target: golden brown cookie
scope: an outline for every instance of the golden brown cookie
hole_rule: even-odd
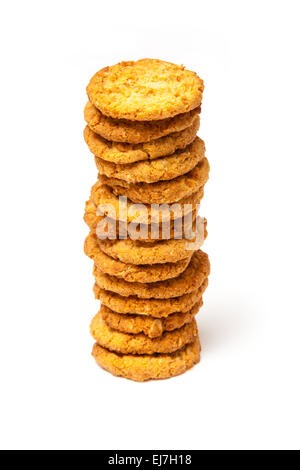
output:
[[[177,312],[186,312],[192,308],[195,304],[201,300],[202,296],[206,289],[208,284],[208,279],[205,279],[200,288],[190,293],[179,297],[167,299],[140,299],[135,296],[127,297],[123,297],[117,294],[101,289],[95,283],[94,290],[95,298],[101,301],[101,303],[115,312],[123,314],[128,314],[149,315],[156,318],[161,318]]]
[[[203,81],[193,72],[171,63],[155,59],[142,59],[135,62],[133,61],[121,62],[115,65],[101,69],[92,77],[87,88],[87,93],[90,101],[104,114],[113,118],[137,121],[144,121],[165,119],[192,110],[200,105],[204,88]]]
[[[103,319],[100,312],[93,317],[90,327],[91,334],[97,343],[101,346],[112,351],[124,354],[144,354],[171,353],[177,351],[189,343],[193,342],[197,334],[197,325],[195,319],[178,329],[168,332],[163,333],[161,336],[153,339],[142,333],[136,335],[120,332],[109,327]]]
[[[203,282],[208,277],[210,270],[210,265],[208,255],[199,249],[194,253],[188,266],[185,271],[175,278],[148,284],[136,282],[132,283],[104,273],[95,265],[93,273],[95,277],[96,284],[102,289],[116,293],[124,297],[134,296],[135,295],[139,298],[148,299],[152,298],[159,299],[163,299],[177,297],[187,294],[199,288]]]
[[[161,181],[154,183],[130,183],[126,181],[115,178],[111,178],[101,175],[99,177],[99,182],[110,187],[116,196],[125,196],[130,199],[133,203],[160,204],[171,204],[190,196],[197,191],[204,187],[208,179],[209,173],[209,165],[208,161],[205,157],[189,172],[169,181]]]
[[[101,250],[109,256],[129,264],[150,264],[173,263],[185,259],[190,256],[191,252],[200,249],[207,234],[204,220],[202,228],[199,224],[197,234],[191,241],[184,238],[178,239],[158,240],[153,243],[141,241],[132,240],[128,238],[120,240],[102,240],[98,239],[98,243]]]
[[[128,164],[145,160],[152,160],[157,158],[175,153],[179,149],[183,149],[194,141],[200,124],[200,118],[197,116],[192,125],[183,130],[146,143],[132,144],[108,141],[94,132],[87,126],[84,131],[84,138],[91,152],[96,156],[106,161],[118,164]]]
[[[98,215],[104,215],[116,220],[129,224],[132,222],[147,225],[151,223],[159,223],[180,218],[198,209],[198,206],[204,194],[202,187],[191,195],[180,200],[170,207],[161,204],[153,205],[145,204],[141,205],[134,203],[129,199],[121,199],[113,193],[113,191],[108,185],[102,185],[98,180],[91,190],[91,200],[97,208]]]
[[[194,209],[187,220],[171,220],[170,223],[160,224],[153,224],[154,230],[151,234],[151,225],[141,225],[132,223],[126,226],[126,223],[107,218],[103,216],[97,215],[97,209],[91,197],[85,205],[84,219],[93,234],[97,234],[101,239],[110,238],[109,234],[115,233],[117,239],[120,238],[120,232],[124,234],[127,229],[128,237],[137,240],[141,240],[152,243],[157,240],[178,238],[183,233],[185,227],[185,233],[191,233],[196,216],[196,210]]]
[[[174,263],[146,265],[138,265],[126,264],[120,261],[110,257],[103,252],[99,247],[96,236],[90,233],[85,241],[84,250],[87,256],[94,260],[96,266],[103,272],[112,276],[116,276],[129,282],[147,283],[152,282],[161,281],[179,276],[187,267],[190,261],[190,257]]]
[[[172,331],[179,328],[188,323],[190,323],[199,310],[203,303],[202,299],[194,305],[188,312],[180,312],[172,314],[165,318],[158,318],[142,315],[132,315],[128,314],[126,315],[117,313],[102,305],[100,311],[105,322],[112,328],[116,330],[131,334],[143,333],[151,338],[155,338],[161,336],[166,331]]]
[[[154,121],[133,121],[114,119],[106,116],[99,111],[92,103],[88,102],[84,110],[84,117],[90,129],[97,134],[101,135],[105,139],[109,141],[136,144],[149,142],[176,132],[179,132],[192,126],[198,119],[198,115],[200,112],[200,107],[186,113],[180,114],[172,118]]]
[[[205,146],[203,141],[198,136],[192,143],[183,149],[179,150],[172,154],[152,160],[146,160],[122,165],[109,162],[95,156],[95,162],[100,175],[121,179],[133,183],[145,182],[146,183],[153,183],[159,181],[171,180],[179,176],[187,173],[195,167],[199,161],[203,160],[205,155]]]
[[[169,354],[145,355],[123,355],[112,352],[100,346],[96,343],[94,344],[92,354],[98,364],[104,369],[116,376],[121,376],[128,379],[141,382],[153,379],[163,379],[173,377],[182,374],[200,361],[200,351],[201,349],[198,335],[194,342],[189,344],[177,352]]]

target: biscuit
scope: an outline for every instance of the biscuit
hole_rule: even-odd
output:
[[[154,183],[130,183],[126,181],[115,178],[111,178],[99,175],[99,182],[110,187],[116,196],[125,196],[130,199],[133,203],[160,204],[171,204],[190,196],[201,188],[203,188],[207,181],[209,176],[209,165],[208,161],[205,157],[189,172],[174,179],[167,181],[161,181]]]
[[[105,322],[113,329],[127,333],[134,334],[143,333],[151,338],[155,338],[161,336],[166,331],[171,331],[180,328],[184,325],[191,322],[203,303],[202,299],[194,305],[188,312],[180,312],[172,314],[164,318],[158,318],[142,315],[132,315],[128,314],[126,315],[117,313],[102,305],[100,311]]]
[[[157,264],[149,265],[138,265],[126,264],[120,261],[110,257],[103,252],[99,247],[96,236],[90,233],[86,239],[84,245],[84,250],[87,256],[89,256],[100,270],[108,275],[115,276],[129,282],[149,283],[151,282],[162,281],[179,276],[187,267],[190,261],[191,256],[176,263]]]
[[[115,330],[109,327],[103,319],[100,311],[94,317],[91,322],[90,329],[91,335],[99,345],[109,350],[123,354],[144,354],[171,353],[177,351],[189,343],[193,342],[198,333],[195,319],[178,329],[164,333],[159,337],[151,339],[146,335],[142,333],[134,335]]]
[[[136,283],[128,282],[115,276],[111,276],[102,272],[97,266],[94,266],[95,283],[102,289],[116,293],[124,297],[136,296],[142,299],[148,299],[152,298],[159,299],[163,299],[177,297],[187,294],[199,288],[203,282],[208,277],[210,270],[210,265],[208,255],[199,249],[194,253],[188,266],[185,271],[175,278],[148,284],[135,282]]]
[[[98,215],[104,215],[128,224],[132,223],[137,223],[147,225],[151,223],[159,223],[180,218],[196,210],[204,194],[202,186],[198,190],[187,197],[183,198],[178,201],[171,208],[167,205],[148,205],[150,204],[137,205],[129,199],[125,200],[121,200],[114,194],[112,189],[108,185],[103,185],[97,180],[91,191],[91,200],[97,208]]]
[[[92,354],[98,364],[104,369],[116,376],[121,376],[125,378],[140,382],[146,381],[152,379],[165,379],[179,375],[191,368],[200,361],[200,343],[197,336],[195,341],[189,344],[180,350],[172,354],[142,355],[123,355],[112,352],[100,346],[96,343],[94,344]]]
[[[200,118],[197,116],[192,125],[183,130],[146,143],[135,144],[131,144],[109,141],[94,132],[87,126],[84,131],[84,138],[91,152],[96,156],[106,161],[118,164],[128,164],[145,160],[150,160],[175,153],[179,149],[183,149],[194,141],[200,124]]]
[[[141,182],[150,183],[154,183],[158,181],[164,181],[173,179],[192,170],[205,156],[205,146],[203,141],[198,136],[193,142],[182,150],[178,150],[173,154],[158,158],[154,160],[147,160],[126,164],[117,164],[107,161],[95,156],[95,162],[100,175],[117,178],[132,183],[137,183]]]
[[[208,279],[205,279],[200,288],[190,293],[179,297],[166,299],[140,299],[135,296],[127,297],[123,297],[117,294],[101,289],[95,283],[93,290],[94,290],[95,298],[101,301],[101,303],[115,312],[123,314],[129,314],[148,315],[157,318],[162,318],[174,313],[181,312],[186,312],[192,308],[195,304],[201,300],[202,296],[206,289],[208,284]]]
[[[193,72],[171,63],[155,59],[142,59],[135,62],[133,61],[121,62],[115,65],[101,69],[92,77],[87,87],[87,93],[90,101],[104,114],[113,118],[143,121],[166,119],[185,112],[192,110],[200,105],[204,88],[203,81]]]
[[[180,132],[192,126],[198,119],[200,111],[200,107],[186,113],[180,114],[172,118],[154,121],[133,121],[113,119],[104,115],[94,106],[88,101],[84,110],[84,118],[91,130],[105,139],[109,141],[136,144],[148,142],[152,141],[176,132]]]
[[[207,234],[204,220],[203,225],[197,234],[191,241],[184,238],[178,239],[159,240],[152,243],[148,242],[140,241],[129,239],[111,240],[107,239],[103,240],[98,239],[98,243],[101,250],[109,256],[125,263],[137,265],[143,264],[152,264],[173,263],[185,259],[190,256],[191,252],[200,249]]]

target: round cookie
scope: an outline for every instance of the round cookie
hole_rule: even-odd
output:
[[[173,263],[185,259],[190,256],[191,252],[200,249],[207,234],[204,221],[201,227],[198,223],[198,230],[196,235],[191,241],[184,238],[176,239],[158,240],[153,243],[129,239],[111,240],[107,239],[103,240],[98,239],[98,243],[101,250],[109,256],[125,263],[137,265],[146,264],[152,264]]]
[[[165,318],[155,318],[143,315],[126,315],[117,313],[102,305],[100,311],[105,322],[112,328],[116,330],[131,334],[143,333],[151,338],[155,338],[161,336],[166,331],[172,331],[181,327],[187,323],[190,323],[200,308],[203,304],[202,299],[194,305],[189,311],[174,313]]]
[[[125,196],[130,199],[133,203],[160,204],[171,204],[190,196],[206,184],[209,176],[209,165],[208,161],[205,157],[189,172],[169,181],[161,181],[154,183],[130,183],[126,181],[115,178],[110,178],[103,175],[99,177],[99,182],[110,187],[116,196]]]
[[[184,226],[187,233],[191,233],[196,216],[196,210],[194,209],[187,220],[181,219],[171,220],[170,223],[162,224],[154,224],[155,231],[151,234],[151,225],[141,225],[132,223],[128,225],[126,223],[118,221],[114,222],[113,220],[108,218],[108,220],[103,216],[97,215],[97,209],[91,197],[85,204],[84,222],[85,221],[93,234],[97,233],[99,238],[103,239],[108,238],[112,228],[115,233],[117,240],[120,236],[120,229],[123,234],[127,228],[128,238],[151,243],[158,240],[178,238],[184,231]],[[166,230],[168,228],[171,230]]]
[[[160,138],[147,143],[133,144],[114,142],[109,141],[94,132],[87,126],[84,131],[84,138],[91,152],[96,156],[103,160],[117,164],[128,164],[146,160],[152,160],[157,158],[175,153],[179,149],[183,149],[194,141],[200,124],[200,118],[197,116],[192,125],[181,131]]]
[[[128,282],[150,283],[152,282],[161,281],[179,276],[187,267],[190,261],[191,256],[176,263],[172,263],[147,265],[138,265],[126,264],[120,261],[110,257],[103,252],[99,247],[96,236],[90,233],[85,241],[84,248],[85,253],[94,261],[96,266],[103,272],[109,275],[118,277]]]
[[[87,87],[87,93],[90,101],[104,114],[113,118],[137,121],[145,121],[165,119],[192,110],[200,105],[204,88],[203,81],[193,72],[171,63],[155,59],[142,59],[135,62],[131,61],[121,62],[115,65],[101,69],[91,79]]]
[[[201,349],[198,335],[194,342],[189,344],[177,352],[169,354],[145,355],[122,355],[114,353],[100,346],[96,343],[94,344],[92,354],[98,364],[104,369],[108,371],[115,376],[119,376],[136,381],[141,382],[153,379],[165,379],[179,375],[191,368],[200,361],[200,351]]]
[[[208,284],[208,279],[205,279],[200,288],[190,293],[179,297],[167,299],[140,299],[135,296],[127,297],[123,297],[117,294],[101,289],[95,283],[94,290],[95,298],[101,301],[101,303],[115,312],[123,314],[127,314],[148,315],[157,318],[163,318],[173,313],[189,311],[195,304],[201,300],[202,296],[206,289]]]
[[[109,327],[103,319],[100,312],[93,317],[90,327],[91,334],[97,343],[101,346],[112,351],[123,354],[144,354],[171,353],[177,351],[189,343],[193,342],[197,334],[197,325],[195,319],[178,329],[164,333],[159,337],[151,339],[147,335],[140,333],[136,335],[120,332]]]
[[[103,273],[98,267],[94,266],[94,273],[96,284],[102,289],[107,290],[118,294],[124,297],[135,296],[142,299],[163,299],[177,297],[187,294],[199,288],[205,279],[209,276],[210,270],[210,265],[208,255],[199,249],[194,253],[188,266],[185,271],[175,278],[148,284],[135,282],[136,283],[130,283],[122,279]]]
[[[133,121],[113,119],[104,115],[94,106],[88,101],[84,110],[84,118],[91,130],[105,139],[109,141],[136,144],[150,142],[173,133],[182,131],[193,125],[198,119],[198,115],[200,112],[200,107],[186,113],[180,114],[172,118],[154,121]]]
[[[98,215],[104,215],[127,224],[136,223],[147,225],[151,223],[159,223],[180,218],[196,210],[204,194],[202,187],[191,195],[180,200],[170,207],[165,204],[161,205],[137,204],[127,199],[122,200],[114,194],[112,189],[106,185],[102,185],[98,180],[91,190],[91,200],[97,208]]]
[[[197,165],[197,163],[203,159],[205,155],[205,144],[198,136],[194,141],[182,150],[178,150],[173,154],[158,158],[154,160],[147,160],[126,164],[117,164],[107,161],[95,156],[95,162],[100,175],[124,180],[128,182],[135,183],[143,182],[148,183],[153,183],[159,181],[171,180],[183,174],[187,173]]]

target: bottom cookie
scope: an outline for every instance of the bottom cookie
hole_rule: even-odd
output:
[[[136,356],[134,355],[123,355],[112,352],[100,346],[96,343],[94,344],[92,354],[98,364],[104,369],[116,376],[121,376],[132,380],[141,382],[153,379],[163,379],[168,378],[182,374],[200,361],[200,343],[198,335],[194,342],[189,344],[177,352],[169,354],[143,355]]]

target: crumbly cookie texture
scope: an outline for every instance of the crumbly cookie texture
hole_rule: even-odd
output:
[[[104,320],[100,312],[93,317],[90,327],[91,334],[97,343],[101,346],[112,351],[124,354],[145,354],[168,353],[174,352],[185,346],[185,345],[194,341],[197,334],[197,325],[195,319],[185,325],[179,329],[164,333],[159,337],[151,339],[146,335],[142,333],[134,335],[115,330],[109,327]]]
[[[135,163],[125,164],[121,165],[106,161],[96,156],[95,157],[95,162],[100,175],[117,178],[132,183],[140,183],[138,182],[153,183],[159,181],[171,180],[183,174],[187,173],[197,165],[197,163],[203,159],[205,155],[205,146],[203,141],[198,136],[193,142],[182,150],[178,150],[173,154],[158,158],[154,160],[149,160],[139,161]]]
[[[87,126],[84,131],[84,138],[91,152],[96,156],[106,161],[118,164],[128,164],[145,160],[151,160],[174,153],[176,150],[184,148],[193,142],[195,138],[200,125],[200,118],[197,116],[192,125],[185,129],[149,142],[147,143],[133,144],[114,142],[109,141],[94,132]]]
[[[85,253],[94,261],[96,266],[103,272],[111,276],[115,276],[128,282],[149,283],[160,281],[177,277],[186,269],[190,261],[191,255],[187,258],[177,262],[178,263],[155,264],[151,265],[138,265],[126,264],[105,254],[99,247],[96,235],[90,233],[85,241],[84,248]]]
[[[161,336],[166,331],[172,331],[181,327],[186,324],[191,322],[199,310],[203,303],[202,299],[194,305],[188,312],[180,312],[172,314],[165,318],[158,318],[142,315],[132,315],[128,314],[126,315],[117,313],[102,305],[100,311],[105,322],[112,328],[116,330],[131,334],[143,333],[150,338],[155,338]]]
[[[207,159],[204,158],[189,172],[174,179],[167,181],[161,181],[154,183],[132,183],[112,177],[99,176],[99,180],[101,184],[109,186],[116,196],[125,196],[130,199],[133,203],[160,204],[171,204],[190,196],[204,186],[208,180],[210,167]]]
[[[121,62],[115,65],[101,69],[93,76],[87,88],[87,93],[90,100],[102,113],[113,118],[142,121],[166,119],[181,113],[188,112],[201,104],[204,87],[203,81],[193,72],[171,63],[155,59],[142,59],[135,62],[133,61]]]
[[[154,121],[133,121],[114,119],[106,116],[99,111],[89,100],[84,109],[84,118],[91,130],[105,139],[109,141],[115,142],[135,144],[149,142],[176,132],[182,131],[193,125],[198,119],[198,115],[200,112],[200,107],[186,113],[180,114],[172,118]]]
[[[179,297],[167,299],[141,299],[136,296],[124,297],[114,293],[100,289],[96,283],[94,286],[94,290],[95,298],[100,300],[102,304],[109,308],[115,312],[123,314],[127,314],[148,315],[157,318],[163,318],[173,313],[182,312],[186,312],[192,308],[195,304],[201,300],[202,296],[206,289],[208,284],[208,279],[205,279],[200,288],[188,294]]]
[[[201,248],[203,242],[207,235],[206,228],[206,220],[196,219],[202,221],[203,225],[198,224],[197,230],[195,230],[196,236],[195,234],[191,240],[184,239],[186,238],[156,241],[152,243],[142,241],[138,241],[130,239],[110,240],[109,239],[103,240],[98,239],[98,243],[101,250],[109,256],[125,263],[141,265],[148,264],[174,263],[181,260],[185,259],[190,256],[191,252],[195,251]]]
[[[203,196],[204,192],[202,186],[198,190],[190,195],[177,201],[171,208],[164,205],[152,205],[147,204],[141,205],[137,205],[129,199],[122,201],[113,192],[112,188],[106,185],[101,185],[100,181],[97,181],[91,191],[91,200],[97,208],[99,215],[104,215],[113,219],[129,224],[133,222],[145,225],[161,223],[166,221],[178,219],[195,211]]]
[[[104,369],[116,376],[121,376],[125,378],[140,382],[146,381],[152,379],[164,379],[179,375],[191,368],[200,361],[200,343],[198,335],[194,342],[189,344],[177,352],[169,354],[145,355],[121,355],[110,351],[100,346],[96,343],[94,344],[92,354],[98,364]]]
[[[146,242],[152,243],[158,240],[161,240],[177,238],[184,233],[191,233],[196,216],[196,209],[191,213],[186,220],[184,219],[171,220],[170,223],[164,224],[153,224],[151,229],[151,225],[136,224],[132,223],[126,226],[126,223],[107,218],[103,216],[98,215],[96,206],[91,198],[85,204],[84,222],[85,221],[93,234],[98,234],[98,237],[102,239],[109,238],[109,235],[112,231],[118,240],[120,237],[120,233],[125,233],[126,229],[129,238]]]
[[[199,288],[203,282],[208,277],[210,270],[210,265],[208,255],[199,249],[194,253],[188,266],[185,271],[175,278],[149,284],[139,283],[131,283],[113,276],[103,273],[98,267],[94,265],[94,273],[96,284],[102,289],[117,293],[122,296],[127,297],[136,295],[140,298],[149,299],[151,298],[162,299],[177,297],[187,294]]]

